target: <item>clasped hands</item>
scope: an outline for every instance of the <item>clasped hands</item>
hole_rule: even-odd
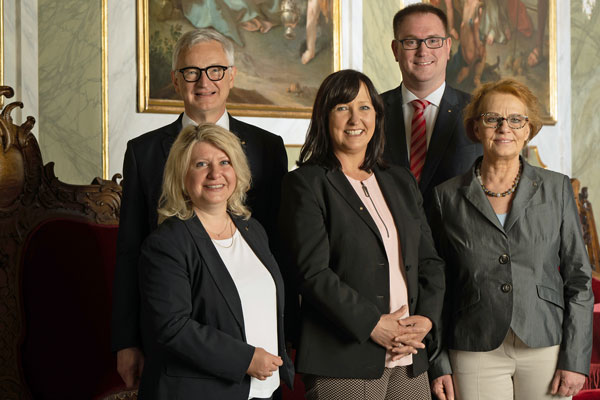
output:
[[[426,317],[415,315],[403,318],[409,308],[405,305],[393,313],[382,315],[370,336],[372,340],[389,351],[394,354],[392,360],[397,360],[411,354],[416,354],[418,349],[424,349],[425,345],[422,342],[424,338],[431,329],[432,325],[431,321]]]

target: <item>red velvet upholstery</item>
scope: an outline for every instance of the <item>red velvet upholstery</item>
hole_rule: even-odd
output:
[[[577,395],[573,397],[573,400],[600,400],[600,389],[595,389],[591,390],[584,390],[580,391]]]
[[[594,295],[595,298],[594,303],[596,304],[600,303],[600,279],[593,277],[592,280],[592,288]]]
[[[24,375],[34,399],[92,399],[106,392],[112,392],[124,386],[116,371],[116,360],[110,349],[110,324],[112,289],[117,231],[117,226],[103,226],[68,220],[53,220],[42,224],[31,233],[25,246],[22,275],[25,333],[22,348],[22,364]]]

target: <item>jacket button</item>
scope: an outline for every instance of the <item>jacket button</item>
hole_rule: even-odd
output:
[[[500,265],[501,264],[506,264],[508,263],[510,259],[508,255],[506,254],[502,254],[499,258]]]
[[[409,271],[411,269],[411,265],[406,265],[405,268],[406,271]]]
[[[502,292],[507,293],[511,292],[512,290],[512,285],[510,283],[506,283],[501,286],[501,288]]]
[[[414,298],[410,298],[410,304],[412,305],[414,302]]]

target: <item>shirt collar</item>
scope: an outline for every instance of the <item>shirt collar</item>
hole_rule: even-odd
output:
[[[441,86],[427,96],[422,100],[426,100],[437,107],[440,105],[445,89],[446,84],[444,80]],[[420,99],[405,87],[405,85],[401,85],[401,90],[403,105],[405,105],[416,99]]]
[[[225,129],[229,130],[229,116],[227,110],[225,110],[221,117],[217,120],[215,124]],[[190,125],[194,125],[197,126],[198,124],[193,120],[184,112],[183,114],[182,123],[182,128],[184,128]]]

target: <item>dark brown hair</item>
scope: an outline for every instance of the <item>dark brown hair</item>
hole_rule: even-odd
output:
[[[396,39],[403,39],[398,37],[398,32],[402,23],[406,17],[416,14],[427,14],[427,13],[436,15],[441,21],[445,30],[444,34],[447,35],[448,29],[448,22],[446,14],[440,9],[430,4],[424,3],[417,3],[408,6],[402,9],[395,14],[393,21],[393,25],[394,35]]]
[[[376,114],[376,124],[373,136],[368,144],[364,160],[360,168],[367,171],[372,170],[375,165],[384,166],[382,159],[385,140],[383,127],[384,121],[384,109],[383,102],[370,79],[362,73],[351,69],[336,72],[326,77],[318,90],[313,107],[310,125],[306,140],[301,149],[298,165],[313,164],[324,166],[333,169],[341,168],[340,163],[334,153],[329,130],[329,116],[331,111],[336,105],[350,102],[355,99],[359,92],[361,83],[365,84]]]

